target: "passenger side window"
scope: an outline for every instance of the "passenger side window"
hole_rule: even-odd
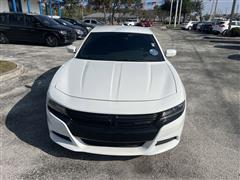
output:
[[[17,14],[10,14],[9,17],[9,24],[12,25],[17,25],[24,26],[24,16],[20,14],[15,15]]]
[[[90,23],[90,20],[85,20],[84,22],[86,23]]]
[[[26,16],[26,26],[33,27],[34,27],[34,23],[36,20],[34,17],[30,16]]]
[[[97,21],[93,20],[90,22],[93,24],[97,24]]]
[[[7,24],[7,18],[8,18],[7,14],[0,14],[0,24]]]

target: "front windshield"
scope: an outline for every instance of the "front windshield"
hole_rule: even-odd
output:
[[[153,35],[147,34],[129,33],[107,32],[102,32],[100,33],[91,33],[88,38],[83,45],[76,57],[80,59],[104,60],[115,61],[165,61],[159,47]]]
[[[37,17],[37,18],[43,25],[48,26],[52,26],[59,25],[57,22],[50,18],[46,16],[39,15],[35,17]]]
[[[73,24],[65,20],[59,19],[56,20],[58,21],[66,26],[67,25],[72,26]]]

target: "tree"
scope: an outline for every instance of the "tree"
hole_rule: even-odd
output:
[[[200,16],[200,21],[204,20],[203,19],[202,12],[204,5],[203,0],[199,0],[197,1],[192,5],[194,5],[193,9],[194,7],[194,10],[197,14],[198,15]]]
[[[112,24],[113,24],[115,19],[115,14],[121,10],[124,12],[128,11],[130,9],[134,10],[138,15],[138,12],[141,5],[141,0],[89,0],[88,4],[92,6],[97,10],[103,10],[105,18],[106,20],[106,13],[109,12],[110,12],[110,19]]]
[[[65,0],[64,3],[64,12],[65,16],[71,17],[75,17],[79,12],[80,5],[79,0]]]
[[[195,12],[196,13],[200,15],[201,16],[202,16],[203,4],[203,0],[183,0],[182,4],[182,8],[183,20],[185,22],[187,16],[188,16]],[[170,0],[166,0],[164,4],[161,7],[162,10],[165,10],[169,12],[170,10],[171,5],[171,1]],[[176,12],[176,0],[174,0],[173,7],[173,12]],[[173,16],[176,14],[174,13],[171,15]]]

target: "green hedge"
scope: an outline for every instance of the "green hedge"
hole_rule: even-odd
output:
[[[230,31],[230,35],[234,37],[240,37],[240,28],[236,27],[237,28],[232,28]]]

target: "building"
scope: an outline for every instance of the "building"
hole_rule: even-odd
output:
[[[19,12],[26,13],[39,14],[52,15],[56,15],[61,16],[61,5],[63,2],[63,0],[0,0],[0,12]]]
[[[155,6],[158,6],[163,4],[164,2],[164,0],[142,0],[143,8],[143,9],[147,10],[151,10],[154,9]]]

